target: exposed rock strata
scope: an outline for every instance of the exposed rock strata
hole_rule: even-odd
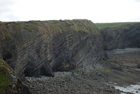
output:
[[[109,28],[105,28],[100,30],[101,32],[102,38],[103,36],[103,41],[104,49],[106,50],[110,50],[119,48],[134,47],[140,47],[140,36],[139,38],[140,34],[140,25],[139,23],[137,24],[131,25],[129,24],[117,27]]]
[[[0,54],[1,52],[3,58],[15,71],[20,78],[24,77],[24,75],[27,76],[36,76],[38,77],[42,75],[49,76],[54,76],[53,72],[58,71],[69,71],[74,69],[75,68],[79,68],[91,66],[99,60],[106,59],[105,53],[104,52],[102,46],[101,36],[96,27],[91,21],[85,20],[67,20],[65,21],[59,21],[37,22],[21,22],[1,23],[0,26]]]

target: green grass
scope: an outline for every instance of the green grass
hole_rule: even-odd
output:
[[[0,94],[4,94],[2,92],[2,90],[5,88],[11,83],[8,77],[6,77],[6,73],[8,72],[7,68],[10,69],[10,67],[6,62],[5,64],[4,60],[0,59]]]
[[[24,27],[24,28],[30,31],[37,30],[39,29],[35,26],[33,25],[27,25],[25,26]]]
[[[20,31],[22,27],[20,26],[13,26],[13,29],[18,33],[20,33]]]
[[[48,21],[44,21],[42,22],[52,23],[55,24],[53,23],[58,23],[60,21],[58,20],[46,20]]]
[[[82,22],[78,24],[74,23],[73,24],[73,29],[78,32],[80,32],[87,31],[87,30],[84,25],[82,21],[80,21]],[[72,23],[71,22],[71,24],[72,24]]]
[[[120,22],[116,23],[95,23],[95,24],[99,30],[100,29],[101,29],[109,27],[117,27],[123,25],[129,24],[133,25],[137,23],[140,23],[140,22]]]
[[[61,25],[56,24],[52,24],[54,25],[51,25],[51,28],[55,31],[59,31],[63,29]]]
[[[77,19],[73,19],[75,20],[65,20],[75,31],[79,32],[83,33],[81,32],[86,32],[93,31],[94,33],[98,33],[98,32],[93,25],[94,25],[91,21],[84,19],[86,20]]]
[[[110,69],[104,69],[104,71],[108,72],[112,72],[111,71]]]
[[[3,37],[1,36],[9,38],[12,37],[9,32],[4,31],[4,29],[2,28],[0,28],[0,36]]]
[[[2,92],[2,90],[5,88],[11,83],[9,79],[8,79],[3,71],[0,71],[0,94],[4,94]],[[1,70],[1,69],[0,68],[0,70]]]

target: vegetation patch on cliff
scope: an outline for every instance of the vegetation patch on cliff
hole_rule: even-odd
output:
[[[36,26],[32,25],[27,25],[25,26],[24,27],[24,28],[30,31],[34,30],[38,30],[38,28]]]
[[[5,75],[8,73],[8,69],[10,69],[9,65],[4,61],[5,60],[0,59],[0,94],[4,94],[2,92],[4,88],[6,88],[11,82],[7,76]]]
[[[11,38],[10,32],[9,34],[6,30],[5,30],[2,28],[0,28],[0,37],[5,39],[6,38]]]
[[[96,27],[95,29],[96,25],[95,27],[94,25],[91,21],[84,19],[86,20],[76,19],[74,20],[65,20],[75,31],[80,32],[88,32],[90,30],[95,32],[92,33],[97,34],[98,34],[98,31]]]

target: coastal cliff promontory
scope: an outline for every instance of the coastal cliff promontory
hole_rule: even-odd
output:
[[[41,75],[50,76],[54,76],[53,72],[62,71],[68,71],[72,70],[76,68],[85,68],[92,65],[100,60],[107,58],[103,50],[102,44],[101,35],[97,28],[91,21],[87,20],[61,20],[59,21],[38,21],[20,22],[16,22],[0,23],[0,52],[2,56],[3,60],[5,60],[15,71],[18,76],[18,77],[22,78],[25,76],[30,76],[40,77]]]

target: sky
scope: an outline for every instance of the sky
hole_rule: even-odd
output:
[[[90,20],[95,23],[115,22],[140,22],[140,0],[0,0],[0,21],[4,21],[2,22],[9,21],[21,21],[38,20],[42,20],[40,21],[47,20],[56,20],[75,19],[86,19]]]

